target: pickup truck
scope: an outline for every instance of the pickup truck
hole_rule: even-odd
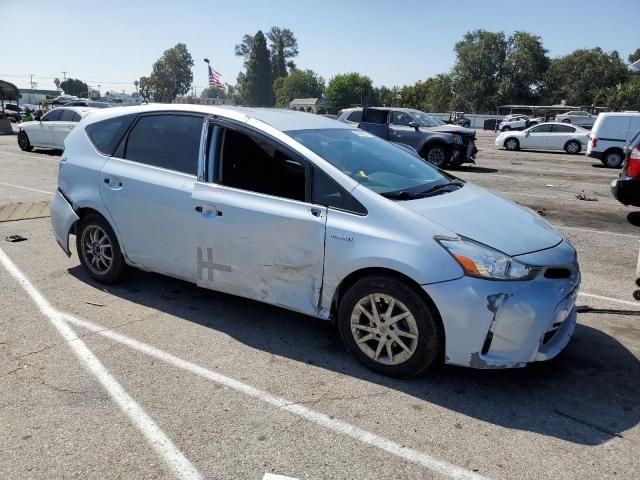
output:
[[[438,167],[442,168],[459,166],[464,163],[475,163],[475,155],[477,151],[475,144],[475,131],[461,127],[444,124],[417,110],[400,108],[378,107],[371,107],[362,109],[362,117],[357,126],[388,141],[405,144],[415,149],[422,158]],[[351,112],[345,111],[337,119],[351,124]]]

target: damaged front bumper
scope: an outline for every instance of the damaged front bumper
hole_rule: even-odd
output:
[[[59,189],[55,193],[50,205],[50,212],[51,222],[55,238],[59,245],[68,256],[71,256],[69,245],[69,235],[72,227],[79,218],[72,206]]]
[[[456,280],[422,286],[439,310],[444,326],[446,342],[446,363],[476,368],[499,368],[522,367],[531,362],[548,360],[556,356],[567,345],[575,327],[577,316],[575,303],[580,283],[580,273],[574,250],[568,243],[563,242],[552,249],[516,257],[529,264],[539,266],[541,271],[534,279],[525,281],[493,281],[465,276]]]

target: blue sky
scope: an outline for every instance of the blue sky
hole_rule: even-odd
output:
[[[463,0],[442,1],[394,0],[255,1],[226,1],[158,0],[139,2],[128,0],[109,0],[98,2],[67,0],[0,0],[3,50],[0,56],[0,78],[28,88],[31,73],[40,88],[53,87],[53,77],[62,77],[62,70],[93,85],[101,84],[101,90],[133,90],[133,80],[149,73],[154,62],[164,50],[179,42],[185,42],[194,59],[194,84],[200,89],[207,85],[206,66],[201,59],[208,57],[225,82],[234,83],[243,61],[232,51],[244,34],[268,29],[275,25],[292,29],[298,39],[300,55],[295,60],[300,68],[311,68],[327,80],[335,74],[356,71],[370,76],[376,85],[410,84],[450,69],[455,61],[453,46],[467,31],[479,28],[510,33],[519,29],[540,35],[551,56],[560,56],[579,48],[600,47],[606,51],[617,49],[624,59],[640,45],[640,0],[610,0],[603,2],[567,0],[505,1],[495,2]]]

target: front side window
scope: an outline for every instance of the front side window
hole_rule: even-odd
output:
[[[552,126],[551,124],[546,124],[544,125],[535,126],[529,130],[529,133],[546,133],[551,132]]]
[[[438,120],[422,112],[418,111],[412,111],[411,113],[422,127],[436,127],[444,124],[444,122]]]
[[[222,131],[221,139],[219,167],[217,173],[217,181],[222,185],[263,194],[305,202],[306,198],[307,168],[296,158],[269,141],[256,135],[250,135],[227,128]]]
[[[42,117],[42,121],[59,121],[63,109],[59,108],[57,108],[52,110],[46,114]]]
[[[359,129],[319,129],[290,131],[285,133],[330,163],[354,180],[377,193],[391,197],[398,193],[417,194],[440,184],[450,183],[450,179],[432,166],[401,148]]]
[[[399,111],[393,111],[391,117],[391,123],[397,126],[409,126],[410,122],[415,122],[415,119],[409,114],[405,112]]]
[[[127,139],[124,158],[135,162],[176,171],[193,175],[197,174],[199,151],[203,120],[200,116],[168,114],[142,116],[133,127]]]

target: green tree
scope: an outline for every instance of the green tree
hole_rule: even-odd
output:
[[[316,98],[321,96],[324,89],[324,79],[311,70],[303,70],[295,69],[287,76],[274,79],[274,88],[276,99],[276,106],[281,107],[286,107],[294,98]]]
[[[281,55],[284,61],[285,65],[291,69],[295,68],[295,63],[291,60],[298,55],[298,47],[297,40],[291,30],[286,28],[282,28],[274,26],[267,32],[266,36],[269,42],[269,49],[271,62],[275,64],[279,49],[282,49]],[[254,40],[252,35],[245,34],[242,39],[241,43],[235,45],[235,55],[245,58],[245,69],[252,52]]]
[[[491,32],[483,30],[477,30],[466,33],[461,41],[455,44],[455,49],[457,59],[452,71],[453,89],[454,93],[453,106],[457,109],[479,113],[492,112],[501,100],[499,92],[502,79],[502,69],[507,53],[507,41],[503,32]]]
[[[172,103],[176,96],[186,94],[190,89],[193,79],[192,68],[194,64],[192,57],[183,43],[178,43],[173,47],[165,51],[160,59],[154,63],[151,74],[147,77],[141,77],[139,86],[141,94],[145,100],[163,103]]]
[[[501,81],[499,88],[501,100],[508,103],[523,104],[536,103],[540,96],[549,64],[548,51],[543,48],[541,37],[525,32],[518,31],[508,38],[506,56],[502,66]]]
[[[590,50],[584,49],[576,50],[569,55],[551,60],[545,81],[545,94],[547,102],[558,103],[562,100],[566,100],[571,105],[590,105],[602,97],[606,90],[621,84],[629,77],[626,63],[622,61],[617,51],[607,53],[598,47]]]
[[[628,59],[629,63],[633,63],[638,60],[640,59],[640,48],[638,48],[632,53],[628,56]]]
[[[609,89],[606,95],[606,104],[613,109],[621,111],[628,110],[640,110],[640,76],[636,75],[625,82]]]
[[[216,90],[211,88],[204,88],[201,92],[200,97],[203,98],[227,98],[225,91]]]
[[[443,112],[449,110],[453,95],[452,90],[452,81],[450,76],[446,74],[440,74],[422,82],[418,82],[412,86],[404,86],[400,92],[400,105],[404,107],[413,108],[428,112]]]
[[[370,78],[355,72],[334,76],[329,82],[326,89],[325,96],[331,109],[338,110],[356,105],[369,105],[373,99],[373,93],[372,82]]]
[[[69,78],[59,84],[60,88],[63,90],[65,94],[75,96],[86,98],[88,97],[89,88],[87,84],[78,79]]]
[[[246,78],[243,83],[243,94],[246,104],[253,106],[274,106],[274,97],[271,78],[272,72],[270,59],[265,37],[262,31],[258,31],[253,39],[253,45],[251,50],[251,54],[247,63]]]
[[[284,45],[282,39],[277,39],[277,47],[275,55],[272,60],[272,75],[273,79],[275,79],[287,76],[287,71],[285,55],[284,50]]]
[[[60,89],[61,82],[60,79],[56,77],[55,79],[54,77],[54,83],[56,87],[57,90],[61,90]]]

